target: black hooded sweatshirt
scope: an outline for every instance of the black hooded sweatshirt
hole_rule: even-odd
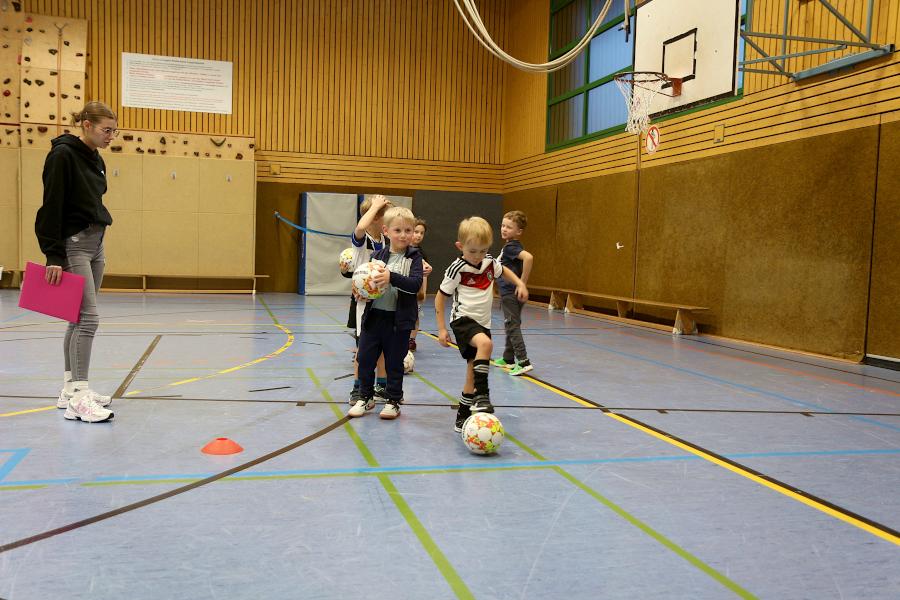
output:
[[[66,239],[94,224],[108,226],[112,224],[112,217],[102,202],[102,196],[107,190],[105,164],[97,150],[92,150],[75,135],[64,134],[52,140],[52,148],[45,161],[43,176],[44,195],[42,207],[37,212],[35,230],[41,250],[47,257],[47,265],[64,265],[66,258]]]

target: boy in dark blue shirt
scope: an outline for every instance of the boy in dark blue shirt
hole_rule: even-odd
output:
[[[516,287],[512,282],[508,282],[501,278],[499,284],[506,336],[505,347],[503,357],[494,361],[495,365],[509,369],[509,373],[514,376],[520,376],[532,370],[533,366],[528,358],[525,344],[521,331],[521,314],[524,303],[519,301],[516,296]],[[500,258],[500,263],[520,278],[523,284],[527,284],[533,263],[533,256],[523,248],[519,239],[527,225],[526,215],[521,211],[509,211],[504,215],[500,230],[501,236],[505,243]]]

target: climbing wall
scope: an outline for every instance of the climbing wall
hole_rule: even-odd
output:
[[[26,14],[23,19],[23,28],[21,32],[20,109],[22,122],[61,125],[71,125],[71,113],[79,111],[85,103],[84,89],[86,76],[85,50],[87,37],[87,21],[38,15]]]

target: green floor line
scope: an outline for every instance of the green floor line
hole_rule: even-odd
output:
[[[551,469],[580,489],[601,503],[632,525],[636,527],[660,544],[667,548],[740,597],[750,599],[757,597],[726,576],[715,569],[624,509],[560,467],[553,465]],[[506,432],[506,437],[524,451],[539,460],[544,461],[548,459],[529,447],[516,437]]]
[[[702,561],[626,511],[585,484],[558,466],[552,466],[553,470],[603,504],[631,524],[637,527],[656,541],[693,565],[722,585],[742,598],[757,598],[755,596],[727,577]],[[506,437],[524,451],[538,460],[544,461],[549,460],[507,432]],[[424,381],[442,393],[446,397],[450,397],[436,385],[419,376]]]
[[[442,395],[450,401],[453,406],[458,406],[458,398],[451,396],[448,394],[438,386],[417,372],[415,371],[411,374],[415,377]]]
[[[31,485],[9,486],[0,486],[0,491],[24,490],[28,490],[41,489],[48,487],[45,483],[40,485]]]
[[[377,478],[390,497],[401,514],[439,570],[454,593],[459,598],[474,600],[474,596],[407,503],[400,492],[396,488],[387,474],[377,474]],[[346,423],[344,427],[369,465],[375,467],[380,466],[374,456],[356,432],[350,423]],[[306,370],[324,398],[329,401],[330,406],[337,417],[343,417],[344,415],[327,390],[322,386],[311,369]]]

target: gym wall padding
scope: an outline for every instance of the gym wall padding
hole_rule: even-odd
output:
[[[300,224],[310,229],[337,234],[342,233],[347,237],[341,238],[327,235],[307,233],[301,237],[302,249],[300,259],[299,281],[298,292],[307,295],[334,295],[349,296],[351,289],[350,280],[340,274],[337,263],[340,252],[351,245],[350,235],[357,223],[358,195],[347,194],[309,192],[302,195]]]
[[[874,205],[878,127],[869,127],[640,170],[635,298],[707,306],[711,311],[698,314],[702,332],[858,360],[864,352]],[[629,295],[627,257],[618,258],[614,243],[633,244],[627,237],[633,218],[634,173],[621,173],[582,181],[513,192],[504,196],[504,210],[520,209],[529,214],[530,226],[522,242],[536,255],[531,284],[573,288],[600,293]],[[870,331],[872,344],[889,337],[896,348],[898,263],[896,173],[890,173],[878,193],[885,195],[877,269],[883,274],[873,282],[873,313],[882,320],[883,333]],[[900,157],[900,143],[882,158],[883,172]],[[670,321],[674,314],[639,307],[640,313]]]
[[[533,254],[535,258],[530,281],[542,285],[553,285],[562,287],[567,280],[568,274],[557,268],[560,252],[557,240],[558,235],[557,212],[558,186],[546,186],[544,187],[509,193],[504,198],[504,211],[519,210],[525,212],[528,219],[528,225],[521,239],[524,248]]]
[[[705,330],[730,337],[856,359],[863,357],[878,137],[878,129],[869,127],[642,171],[636,297],[711,307]]]
[[[502,245],[499,229],[503,213],[502,196],[495,194],[487,194],[423,190],[414,192],[413,209],[416,216],[426,220],[428,227],[422,246],[434,270],[428,281],[428,294],[436,293],[446,269],[459,254],[455,247],[459,222],[463,219],[472,216],[484,217],[492,225],[494,232],[494,242],[490,251],[498,256]]]
[[[635,172],[625,172],[598,179],[583,180],[559,185],[557,227],[557,260],[555,267],[571,281],[573,289],[597,289],[613,295],[630,295],[634,280],[634,258],[635,206]],[[541,259],[535,254],[536,263]]]
[[[866,354],[900,359],[900,168],[900,120],[882,124],[879,158],[878,189],[875,213],[874,244]]]
[[[300,232],[276,220],[273,215],[276,210],[288,220],[299,224],[300,215],[298,199],[302,193],[310,191],[359,194],[369,193],[373,190],[357,188],[350,186],[333,186],[317,185],[313,187],[308,184],[296,183],[274,183],[261,181],[257,183],[256,258],[256,273],[269,276],[258,281],[258,290],[268,292],[285,292],[296,293],[298,286],[299,238]],[[390,196],[411,197],[413,193],[408,189],[384,187],[373,191]]]

